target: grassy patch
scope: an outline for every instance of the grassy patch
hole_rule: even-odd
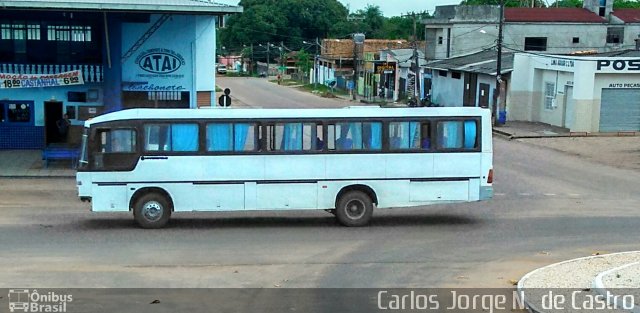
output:
[[[217,92],[221,92],[224,90],[222,89],[218,86],[216,84],[215,89],[215,91]]]
[[[310,84],[306,84],[298,88],[301,88],[299,89],[309,92],[318,93],[322,95],[326,95],[330,94],[346,96],[350,94],[349,93],[341,89],[335,88],[333,90],[327,86],[323,84],[316,84],[318,85]]]

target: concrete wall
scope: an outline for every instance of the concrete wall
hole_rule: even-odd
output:
[[[451,78],[451,72],[447,72],[447,77],[440,76],[439,71],[437,70],[433,70],[432,87],[432,101],[442,106],[460,107],[463,103],[464,87],[464,75],[459,79],[455,79]]]
[[[547,49],[545,53],[561,54],[586,50],[596,50],[601,53],[621,49],[629,49],[635,47],[634,39],[640,34],[640,25],[630,24],[624,25],[566,23],[544,24],[532,23],[506,23],[504,30],[504,47],[520,50],[525,50],[525,37],[547,37]],[[447,42],[449,39],[451,45],[450,52],[450,57],[469,54],[494,46],[498,33],[497,23],[463,22],[447,25],[425,25],[427,45],[426,55],[428,59],[443,59],[447,57]],[[625,26],[624,42],[620,44],[606,44],[607,28]],[[451,38],[447,37],[447,28],[451,28]],[[579,43],[573,43],[573,37],[579,37]],[[443,37],[443,44],[438,44],[438,37]]]

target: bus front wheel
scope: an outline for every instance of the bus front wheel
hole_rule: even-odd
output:
[[[365,192],[354,190],[353,191],[349,191],[342,195],[338,201],[335,213],[337,219],[342,225],[351,227],[356,226],[363,226],[368,224],[373,214],[373,203],[370,197]]]
[[[143,228],[162,228],[169,221],[171,214],[171,209],[169,200],[164,196],[160,194],[152,192],[144,195],[137,200],[133,210],[134,214],[134,218],[139,225]]]

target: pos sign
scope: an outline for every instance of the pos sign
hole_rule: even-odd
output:
[[[224,94],[219,97],[218,102],[219,106],[223,107],[227,107],[231,105],[231,97],[228,95],[230,94],[230,90],[229,88],[225,88],[224,90]]]

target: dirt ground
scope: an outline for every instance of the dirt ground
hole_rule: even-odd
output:
[[[518,139],[519,141],[564,152],[569,154],[576,155],[582,158],[601,163],[624,169],[640,170],[640,137],[571,137],[549,138],[523,139]]]

